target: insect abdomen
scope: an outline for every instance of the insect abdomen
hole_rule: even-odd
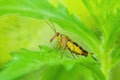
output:
[[[77,43],[70,41],[68,41],[67,46],[70,51],[79,55],[82,55],[87,56],[88,52],[82,49]]]

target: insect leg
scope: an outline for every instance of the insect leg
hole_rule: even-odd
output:
[[[72,51],[69,52],[72,54],[72,55],[75,60],[77,58],[74,56]]]
[[[62,48],[61,54],[62,52],[61,56],[61,60],[63,57],[64,51]]]
[[[66,39],[62,39],[60,43],[62,48],[62,50],[66,50],[67,48],[67,44],[68,40]],[[61,58],[63,58],[64,51],[62,51]]]
[[[53,48],[48,51],[48,53],[52,51],[53,50],[59,50],[60,44],[59,46],[59,42],[57,42]]]
[[[62,53],[61,51],[62,55],[61,53],[61,58],[63,58],[64,50],[68,49],[67,48],[67,41],[65,41],[65,43],[62,49]]]
[[[76,54],[75,54],[78,59],[80,57]]]

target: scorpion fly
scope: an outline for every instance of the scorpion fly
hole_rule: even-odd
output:
[[[51,28],[55,32],[55,35],[50,40],[51,43],[55,38],[57,38],[58,42],[59,45],[61,46],[61,48],[63,48],[63,50],[65,50],[68,49],[71,52],[72,56],[75,58],[75,56],[73,55],[73,53],[76,54],[77,57],[79,57],[77,55],[82,55],[86,57],[88,56],[88,52],[81,47],[76,42],[73,41],[67,36],[63,34],[61,34],[59,32],[56,32],[56,29],[53,23],[52,23],[52,21],[50,20],[51,24],[50,25],[48,21],[45,20],[45,21]],[[96,61],[98,60],[92,56],[92,53],[91,56]],[[52,24],[52,25],[51,25]]]

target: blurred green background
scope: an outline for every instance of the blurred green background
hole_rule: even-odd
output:
[[[23,48],[24,48],[31,51],[39,51],[39,45],[44,45],[48,47],[53,47],[54,45],[54,43],[51,44],[49,41],[50,39],[54,34],[54,33],[47,23],[41,18],[40,17],[36,18],[38,16],[35,14],[29,14],[29,13],[24,15],[24,12],[20,12],[16,13],[17,11],[14,13],[6,10],[2,12],[3,7],[9,5],[9,3],[12,5],[17,5],[15,2],[14,4],[14,0],[10,0],[2,1],[3,0],[0,1],[1,5],[0,6],[1,6],[0,10],[1,10],[0,14],[2,14],[0,17],[0,67],[2,74],[0,74],[2,77],[3,73],[4,75],[5,76],[7,72],[4,73],[4,69],[5,69],[6,72],[8,70],[4,68],[9,67],[9,65],[12,65],[12,63],[9,64],[10,61],[11,63],[12,59],[14,64],[14,57],[12,57],[11,53],[16,52],[19,54],[20,49]],[[86,79],[92,80],[96,80],[94,74],[91,73],[92,71],[83,66],[79,65],[79,68],[77,64],[76,63],[73,67],[72,65],[72,69],[65,69],[64,66],[58,65],[53,66],[51,63],[50,66],[47,66],[47,62],[41,69],[39,65],[38,67],[40,68],[33,67],[29,68],[31,69],[21,75],[14,78],[10,78],[10,79],[21,80],[68,80],[66,79],[73,80],[88,80]],[[49,0],[49,3],[57,9],[57,8],[60,3],[60,5],[62,4],[68,11],[70,15],[74,14],[77,15],[77,16],[89,30],[91,30],[100,36],[101,35],[100,32],[96,26],[98,26],[97,22],[96,21],[91,14],[87,8],[84,4],[82,0],[70,0],[72,1],[66,0]],[[119,80],[120,78],[120,62],[118,61],[115,66],[112,67],[110,71],[109,80]],[[71,38],[76,38],[72,40],[78,41],[80,41],[79,40],[78,36],[71,35],[70,31],[68,31],[61,27],[57,24],[55,24],[57,31],[66,34]],[[45,15],[50,15],[52,14],[48,13],[52,11],[51,7],[47,10],[46,5],[41,5],[40,9],[46,9]],[[89,50],[91,49],[86,45],[84,41],[80,40],[82,41],[76,43],[81,43],[82,46]],[[20,4],[18,3],[18,5],[22,6],[26,9],[25,10],[29,9],[24,4]],[[29,5],[33,4],[29,1],[31,0],[27,0],[25,3],[25,4]],[[4,79],[0,79],[3,80],[10,80],[6,78]],[[13,69],[17,69],[14,65]],[[62,8],[58,8],[59,9],[62,11]],[[32,8],[34,8],[34,5],[32,5]],[[75,62],[71,62],[70,64],[72,64]],[[72,74],[77,74],[72,76],[71,77]],[[44,78],[41,78],[41,76],[44,76]],[[14,75],[16,72],[13,71]],[[19,1],[18,2],[23,2],[21,1],[23,0]],[[54,12],[56,13],[57,10]],[[33,0],[31,1],[35,2]],[[41,0],[41,4],[42,2],[42,0]],[[2,3],[5,2],[5,4]],[[60,16],[58,15],[57,15],[58,17]],[[23,64],[21,63],[20,63],[21,65]],[[65,65],[69,63],[66,63]],[[34,69],[33,70],[33,71],[30,70]],[[10,73],[9,70],[8,73]],[[36,1],[38,0],[34,0]],[[104,0],[106,1],[108,0]],[[7,67],[6,65],[7,63]]]

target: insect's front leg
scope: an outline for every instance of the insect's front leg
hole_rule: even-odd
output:
[[[57,42],[54,46],[53,49],[58,50],[60,49],[60,44],[58,40]]]
[[[52,49],[48,51],[48,53],[52,51],[53,50],[59,50],[60,46],[59,41],[57,41],[57,42],[53,47]]]

